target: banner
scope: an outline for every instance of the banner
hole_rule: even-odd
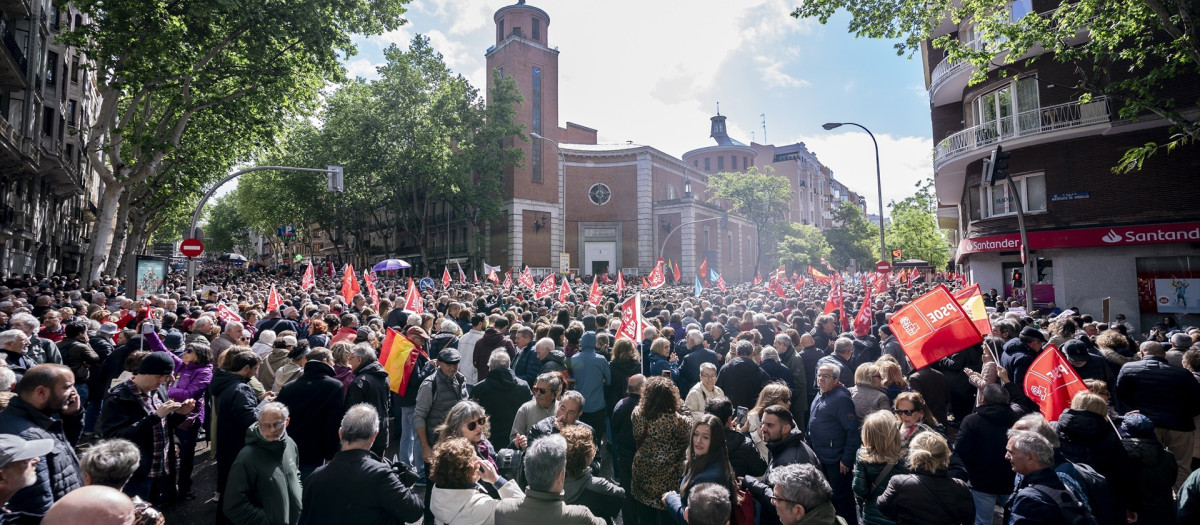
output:
[[[980,287],[978,282],[970,287],[953,292],[953,296],[974,324],[976,328],[983,337],[991,333],[991,324],[984,303]]]
[[[889,321],[890,328],[916,370],[982,341],[982,337],[970,319],[944,286],[939,286],[897,311]]]
[[[512,289],[513,283],[511,277],[512,269],[505,273],[505,278],[503,282],[503,288],[507,291]]]
[[[518,284],[523,285],[532,290],[536,287],[532,274],[528,266],[526,266],[524,270],[518,278]]]
[[[640,334],[642,323],[641,296],[640,292],[634,295],[623,302],[621,306],[621,326],[616,338],[626,337],[637,343],[640,339]]]
[[[702,286],[698,276],[694,276],[694,296],[697,298],[701,296],[702,290]]]
[[[269,295],[266,304],[266,309],[268,312],[277,310],[282,304],[282,301],[277,293],[274,285],[272,284],[270,288]]]
[[[761,273],[757,273],[753,281],[753,285],[757,286],[758,285],[762,282],[762,278]]]
[[[456,261],[456,265],[460,280],[460,282],[464,284],[467,282],[465,276],[465,274],[462,268],[460,263]]]
[[[316,285],[315,284],[314,272],[312,262],[307,267],[305,272],[302,278],[301,287],[302,290],[306,291]]]
[[[424,309],[421,296],[410,277],[408,283],[406,301],[403,309],[412,312],[419,314],[424,314]]]
[[[617,290],[618,297],[622,294],[625,287],[625,282],[623,278],[623,273],[619,272],[617,275],[616,292]]]
[[[1162,279],[1153,279],[1155,294],[1155,304],[1159,313],[1195,313],[1200,312],[1200,286],[1192,286],[1200,283],[1198,279],[1178,278]]]
[[[569,286],[569,279],[565,276],[558,297],[560,303],[566,303],[571,293],[571,289]]]
[[[535,299],[540,300],[551,295],[554,291],[556,284],[555,274],[549,273],[535,291]]]
[[[372,306],[377,315],[379,312],[379,294],[375,283],[375,279],[370,275],[368,271],[364,270],[364,279],[371,302]]]
[[[343,283],[340,291],[348,307],[353,304],[353,297],[361,292],[354,269],[352,264],[347,264],[345,268],[343,279]]]
[[[842,309],[844,310],[840,283],[834,282],[830,289],[826,304],[821,315],[826,315],[831,313],[836,310]],[[842,328],[846,328],[844,324]]]
[[[226,323],[235,322],[244,322],[244,319],[234,310],[222,303],[217,306],[217,318]]]
[[[719,289],[723,292],[725,292],[727,288],[726,284],[723,280],[722,276],[719,273],[717,276],[716,282]]]
[[[1086,386],[1058,348],[1054,345],[1046,345],[1030,366],[1024,377],[1024,393],[1038,405],[1045,418],[1049,421],[1057,421],[1064,410],[1070,407],[1071,400],[1079,392],[1087,390]]]
[[[599,306],[602,299],[601,289],[599,288],[597,278],[598,277],[594,276],[592,286],[588,295],[587,302],[593,306]]]
[[[452,282],[452,279],[448,267],[444,267],[444,272],[441,280],[444,288],[449,288]]]
[[[660,258],[657,262],[655,267],[647,279],[646,287],[652,289],[656,289],[664,285],[666,281],[664,271],[664,261]]]
[[[701,277],[705,277],[707,280],[708,273],[707,258],[704,258],[700,266],[699,267],[697,275]]]
[[[863,337],[869,334],[873,319],[872,315],[873,309],[873,305],[871,302],[871,296],[872,288],[866,285],[866,293],[861,307],[853,322],[853,330],[856,337]]]

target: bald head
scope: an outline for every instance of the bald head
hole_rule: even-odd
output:
[[[134,520],[134,505],[131,499],[116,489],[106,486],[93,485],[80,488],[70,492],[53,504],[42,521],[42,525],[73,525],[83,523],[94,525],[132,525]]]

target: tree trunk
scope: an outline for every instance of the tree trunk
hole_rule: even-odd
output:
[[[132,206],[130,202],[130,191],[124,191],[121,196],[118,203],[119,207],[114,228],[113,240],[108,259],[108,267],[110,271],[117,271],[123,262],[122,255],[126,250],[133,251],[135,247],[127,243],[128,223]]]
[[[107,185],[99,199],[99,211],[95,229],[90,240],[90,255],[85,258],[85,274],[89,282],[99,279],[106,268],[108,253],[108,244],[113,238],[113,223],[117,213],[119,200],[125,191],[124,186],[112,185]]]
[[[760,262],[762,253],[762,237],[761,233],[762,229],[759,225],[756,225],[756,254],[755,258],[754,271],[753,275],[758,275]]]
[[[131,271],[136,262],[136,257],[142,244],[147,236],[146,236],[144,228],[146,221],[140,213],[132,213],[133,228],[127,228],[127,232],[124,255],[123,257],[114,260],[119,262],[119,266],[117,271],[117,275],[124,275]]]

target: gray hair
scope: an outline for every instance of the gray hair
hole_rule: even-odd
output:
[[[444,422],[435,429],[441,440],[456,437],[462,437],[461,430],[462,426],[488,414],[483,407],[474,401],[464,400],[457,403],[449,410],[445,417]],[[482,437],[489,437],[489,426],[485,425]]]
[[[11,391],[16,382],[15,372],[8,367],[0,366],[0,391],[7,392]]]
[[[375,362],[377,358],[375,351],[369,344],[363,343],[358,343],[351,350],[351,355],[356,356],[362,360],[363,365],[369,364]]]
[[[351,443],[372,439],[379,430],[380,426],[379,416],[375,408],[367,403],[358,403],[350,408],[341,420],[340,428],[342,442]]]
[[[657,337],[659,332],[657,328],[653,326],[649,326],[642,330],[644,340],[645,339],[653,339]]]
[[[547,383],[552,391],[557,395],[561,392],[562,384],[562,377],[560,374],[552,372],[548,372],[538,375],[535,382],[543,382]]]
[[[774,338],[773,343],[776,344],[783,344],[790,348],[792,345],[792,341],[790,336],[785,333],[777,333]]]
[[[710,362],[704,362],[699,365],[700,374],[707,370],[710,370],[717,373],[717,369],[716,365]]]
[[[1060,442],[1056,429],[1040,414],[1030,414],[1020,418],[1014,423],[1012,428],[1019,431],[1030,431],[1036,433],[1046,439],[1053,448],[1060,448]]]
[[[239,332],[244,330],[244,326],[239,322],[230,322],[225,325],[224,330],[224,334],[230,334],[235,332]]]
[[[764,346],[761,351],[761,357],[762,361],[771,360],[780,361],[780,357],[777,349],[768,346]]]
[[[269,346],[275,342],[277,335],[275,331],[267,329],[269,330],[264,330],[259,333],[257,342],[259,342]]]
[[[1013,449],[1029,455],[1043,468],[1054,466],[1054,448],[1048,440],[1040,434],[1035,432],[1018,430],[1009,430],[1007,434],[1009,439],[1013,444]]]
[[[736,348],[737,355],[742,356],[749,356],[753,354],[754,349],[753,344],[749,341],[741,340],[737,341]]]
[[[688,330],[686,337],[686,342],[692,343],[699,344],[703,342],[703,335],[698,329]]]
[[[535,350],[540,349],[548,348],[552,351],[556,345],[554,340],[548,337],[544,337],[535,342]]]
[[[524,462],[526,479],[530,490],[549,491],[555,484],[560,473],[565,473],[567,445],[565,438],[558,434],[554,434],[534,441],[529,447],[525,455]]]
[[[446,333],[457,334],[459,331],[459,326],[455,321],[450,319],[446,319],[441,323],[440,328],[440,332]]]
[[[10,326],[15,327],[18,325],[30,327],[35,331],[41,327],[40,321],[35,317],[28,313],[22,312],[13,314],[10,318]]]
[[[1193,343],[1191,337],[1185,333],[1175,333],[1171,338],[1171,343],[1174,348],[1187,350]]]
[[[268,412],[278,412],[282,414],[285,419],[290,418],[290,413],[288,407],[282,403],[273,401],[260,405],[257,410],[257,419],[261,420],[264,415]]]
[[[511,359],[506,350],[502,348],[494,351],[490,354],[488,361],[488,366],[489,370],[508,368],[511,366]]]
[[[688,525],[723,525],[729,522],[729,518],[732,511],[732,504],[730,492],[727,488],[716,483],[702,483],[694,486],[689,494],[687,511]]]
[[[766,314],[758,313],[753,315],[753,323],[761,325],[767,323],[767,319],[765,315]]]
[[[799,504],[808,512],[830,501],[832,497],[832,489],[820,471],[815,467],[806,463],[788,465],[772,469],[769,475],[769,482],[780,489],[774,496]]]
[[[193,333],[203,331],[207,328],[211,327],[214,322],[211,317],[201,316],[195,320],[192,330]]]
[[[834,344],[834,352],[840,355],[842,354],[851,353],[853,350],[853,340],[847,337],[839,337]]]
[[[841,367],[830,363],[826,363],[818,366],[817,368],[817,372],[819,375],[821,370],[829,370],[832,375],[834,379],[840,379],[840,375]]]
[[[23,337],[27,337],[24,331],[15,328],[1,332],[0,333],[0,347],[8,344]]]
[[[582,411],[584,405],[585,399],[583,395],[579,391],[575,390],[569,390],[563,393],[560,403],[570,400],[577,402],[579,406],[579,410]]]
[[[98,442],[90,447],[81,455],[79,468],[82,473],[87,475],[90,480],[91,484],[107,486],[119,489],[123,488],[139,466],[141,454],[137,446],[128,440],[117,438]]]

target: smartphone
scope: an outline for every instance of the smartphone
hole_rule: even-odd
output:
[[[661,376],[668,378],[672,378],[672,372],[669,370],[663,370],[661,374],[663,375]]]
[[[738,406],[735,413],[736,421],[737,426],[744,426],[746,423],[748,413],[748,409],[742,406]]]

